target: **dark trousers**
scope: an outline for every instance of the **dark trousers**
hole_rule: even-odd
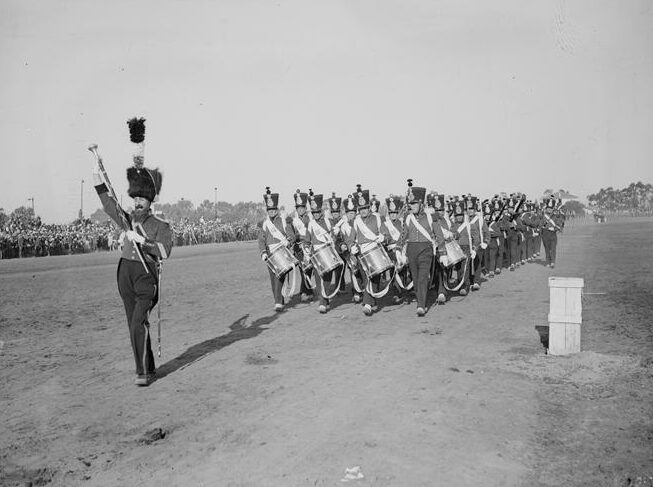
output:
[[[367,285],[368,279],[364,272],[363,275],[363,286],[364,284],[363,301],[362,299],[363,304],[368,304],[373,307],[376,303],[376,299],[368,293],[367,289]],[[380,274],[370,279],[372,292],[376,293],[379,291],[380,287],[381,274]]]
[[[321,279],[316,270],[314,270],[315,274],[316,274],[315,279],[316,285],[315,290],[319,298],[320,304],[325,306],[329,304],[329,300],[323,297],[323,287],[324,289],[324,294],[330,294],[329,285],[331,283],[333,276],[336,272],[332,271],[325,273]],[[338,270],[337,273],[339,276],[340,270]]]
[[[152,353],[148,319],[149,313],[156,304],[158,298],[157,293],[157,280],[153,272],[147,273],[140,261],[121,259],[118,266],[117,278],[119,293],[123,301],[127,319],[130,337],[136,368],[136,373],[140,375],[155,373],[154,357]]]
[[[470,247],[466,245],[461,245],[461,249],[464,253],[466,255],[466,259],[457,264],[453,267],[458,271],[456,272],[461,272],[465,265],[467,265],[467,269],[464,276],[463,284],[461,287],[461,289],[469,290],[470,282],[470,275],[472,271],[473,262],[471,256]]]
[[[497,237],[492,237],[488,243],[488,245],[484,252],[485,263],[485,267],[488,272],[493,272],[497,269],[501,267],[502,251],[503,250],[500,246],[500,239]]]
[[[510,259],[509,258],[510,265],[515,265],[520,261],[519,234],[515,232],[511,233],[513,234],[509,234],[507,243]]]
[[[474,259],[471,258],[471,253],[470,251],[469,276],[469,282],[472,284],[476,283],[480,284],[481,280],[482,268],[481,263],[483,251],[480,247],[476,249],[476,255]]]
[[[427,295],[429,287],[430,274],[433,256],[433,245],[429,242],[408,242],[406,252],[408,262],[414,285],[414,289],[417,301],[417,306],[426,309],[427,303]]]
[[[547,264],[555,263],[556,259],[557,237],[557,233],[544,229],[542,231],[542,241],[544,246],[546,263]]]
[[[499,254],[497,266],[499,268],[505,267],[506,268],[510,266],[510,258],[508,242],[507,238],[502,234],[499,238],[500,243],[499,246]]]
[[[283,300],[282,290],[284,282],[288,275],[289,274],[285,274],[281,279],[277,278],[275,274],[268,268],[270,279],[271,287],[275,303],[276,304],[284,304],[284,298]],[[294,269],[289,272],[295,272]]]
[[[446,268],[442,266],[437,256],[435,256],[433,261],[432,270],[432,274],[431,279],[432,287],[436,289],[438,295],[442,294],[446,294],[445,283],[445,279],[447,279],[447,275]]]

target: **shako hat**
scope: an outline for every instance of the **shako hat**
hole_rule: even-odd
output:
[[[266,192],[263,196],[266,207],[266,210],[274,210],[278,209],[278,205],[279,195],[278,193],[271,193],[270,187],[266,187]]]
[[[346,212],[352,211],[356,211],[357,205],[356,206],[356,201],[353,195],[349,194],[345,200],[344,203],[344,207]]]
[[[369,207],[370,203],[369,190],[363,190],[361,185],[358,183],[354,196],[357,208],[361,209]]]
[[[459,199],[452,202],[453,212],[454,216],[463,216],[465,212],[464,201]]]
[[[493,206],[488,198],[482,202],[482,208],[484,217],[485,216],[491,216],[494,211]]]
[[[314,194],[313,190],[309,188],[308,201],[309,206],[311,212],[318,212],[322,211],[323,201],[323,194]]]
[[[422,187],[417,187],[413,186],[413,180],[408,178],[407,183],[408,187],[406,197],[406,204],[420,203],[424,203],[426,195],[426,188]]]
[[[333,191],[332,196],[329,200],[329,208],[331,212],[339,212],[341,208],[342,198],[338,197],[337,197],[335,191],[334,193]]]
[[[294,194],[295,208],[304,206],[305,207],[307,203],[308,194],[306,193],[301,192],[300,189],[297,189],[295,195]]]
[[[477,197],[475,196],[468,195],[464,198],[465,200],[465,209],[468,210],[472,209],[476,211],[479,211],[479,204],[478,206],[479,201]]]
[[[144,166],[144,149],[145,127],[145,119],[135,117],[127,121],[130,133],[130,139],[135,145],[133,156],[134,166],[127,168],[127,179],[129,184],[128,195],[133,198],[137,197],[141,197],[145,198],[151,202],[155,201],[160,192],[162,185],[162,173],[157,169],[149,169]]]
[[[386,206],[389,213],[397,213],[401,210],[403,206],[403,202],[400,197],[394,195],[390,195],[389,197],[385,199]]]
[[[376,198],[376,195],[372,195],[370,202],[370,208],[372,212],[377,213],[378,213],[380,205],[380,201]]]

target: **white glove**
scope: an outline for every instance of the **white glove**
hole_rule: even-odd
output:
[[[387,250],[392,250],[396,248],[396,243],[392,243],[387,246]]]
[[[261,260],[264,262],[268,260],[268,255],[266,253],[262,253],[264,254],[261,254]]]
[[[440,263],[445,267],[448,265],[448,256],[446,255],[441,255],[439,258]]]
[[[383,243],[384,239],[384,237],[383,235],[379,235],[375,238],[375,242],[381,244],[379,243]]]
[[[353,245],[350,250],[350,253],[353,255],[355,255],[359,253],[359,249],[357,245]]]
[[[450,231],[446,229],[443,229],[442,232],[445,240],[448,241],[452,240],[453,238],[453,233]]]
[[[132,242],[135,242],[139,244],[143,244],[145,242],[145,238],[136,232],[132,230],[128,230],[126,233],[126,237]]]
[[[476,255],[476,251],[475,250],[471,250],[471,258],[474,259],[475,259]]]
[[[487,243],[484,242],[480,244],[481,249],[485,250],[487,247]]]
[[[340,248],[342,252],[346,252],[348,249],[347,245],[343,243],[340,246]]]

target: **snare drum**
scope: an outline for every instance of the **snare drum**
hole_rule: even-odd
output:
[[[334,270],[344,263],[332,245],[324,245],[312,253],[311,261],[318,272],[321,277]]]
[[[384,248],[376,243],[374,245],[359,254],[359,260],[363,269],[363,270],[368,278],[372,278],[383,273],[388,270],[394,267],[394,265]]]
[[[460,262],[466,258],[465,254],[458,243],[454,240],[445,243],[445,248],[447,255],[448,261],[446,267],[450,267]]]
[[[293,269],[293,268],[298,262],[286,246],[281,245],[271,251],[266,263],[279,280],[286,274]]]

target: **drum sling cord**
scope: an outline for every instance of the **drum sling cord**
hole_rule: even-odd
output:
[[[286,299],[288,299],[296,293],[295,289],[297,278],[296,280],[295,269],[299,263],[295,259],[294,267],[290,271],[286,273],[286,276],[291,275],[291,278],[285,280],[282,287],[282,296]],[[286,245],[287,241],[284,239],[268,247],[268,253],[272,254],[279,248]],[[270,263],[266,259],[266,264],[270,270],[274,273]]]
[[[449,277],[453,269],[453,266],[447,269],[445,276],[444,274],[445,281],[444,279],[443,285],[446,290],[450,292],[457,292],[461,288],[465,281],[466,276],[468,271],[468,264],[471,257],[465,258],[464,265],[464,270],[462,273],[462,277],[458,276],[460,280],[458,284],[452,288],[449,287],[448,284]]]

